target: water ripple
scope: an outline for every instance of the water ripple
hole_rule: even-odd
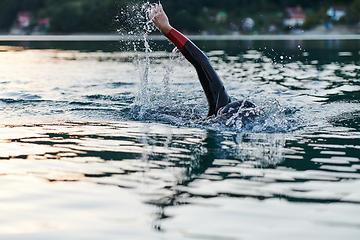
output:
[[[2,212],[0,231],[2,236],[38,236],[48,239],[58,234],[63,238],[72,238],[81,232],[89,239],[99,235],[110,239],[131,231],[139,239],[229,238],[290,238],[297,236],[312,238],[316,235],[328,239],[355,239],[359,235],[360,169],[359,101],[358,101],[360,69],[358,62],[332,62],[313,58],[312,50],[291,59],[285,54],[271,55],[265,51],[251,50],[239,55],[227,55],[226,51],[209,52],[209,56],[233,99],[248,99],[256,104],[260,117],[249,123],[238,119],[227,123],[218,119],[203,119],[208,109],[194,69],[177,53],[154,52],[149,61],[148,85],[144,88],[139,77],[146,55],[126,52],[113,53],[46,50],[6,51],[0,55],[0,173]],[[350,59],[355,56],[344,56],[346,49],[337,57]]]

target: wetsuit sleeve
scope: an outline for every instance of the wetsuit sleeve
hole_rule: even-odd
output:
[[[196,70],[201,84],[207,98],[208,103],[209,107],[208,116],[210,116],[217,113],[218,110],[226,105],[231,101],[224,87],[222,82],[217,74],[211,65],[209,60],[205,54],[193,43],[187,38],[175,29],[172,29],[166,37],[175,44],[175,45],[181,52],[190,63],[194,66]]]

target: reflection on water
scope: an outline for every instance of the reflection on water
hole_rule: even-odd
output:
[[[321,59],[301,60],[292,53],[275,49],[276,54],[252,49],[240,54],[231,54],[226,51],[212,51],[208,54],[233,99],[249,99],[257,105],[264,115],[247,125],[236,124],[229,126],[217,119],[199,120],[208,110],[194,70],[177,53],[153,52],[150,58],[146,102],[142,101],[140,82],[135,62],[144,59],[144,54],[127,52],[90,52],[47,50],[24,50],[7,47],[0,52],[0,191],[1,211],[0,235],[7,239],[55,239],[71,238],[82,239],[117,238],[156,239],[229,239],[292,238],[357,239],[360,229],[359,209],[360,197],[360,175],[359,94],[360,65],[355,61],[325,62]],[[336,57],[352,57],[343,53],[348,49],[336,51]],[[306,50],[311,57],[314,52]]]
[[[310,225],[318,225],[310,229],[314,234],[336,225],[338,229],[323,235],[332,238],[341,230],[347,237],[358,231],[358,205],[360,201],[360,185],[359,135],[355,133],[322,131],[295,135],[246,133],[221,133],[193,128],[173,127],[166,125],[125,122],[109,124],[81,123],[43,124],[31,126],[1,127],[1,164],[2,200],[5,206],[10,205],[2,219],[12,220],[7,225],[11,230],[0,229],[2,234],[34,232],[43,235],[45,231],[61,231],[63,236],[70,235],[73,229],[82,229],[89,226],[96,232],[112,229],[115,233],[127,233],[139,237],[146,234],[159,234],[163,231],[173,237],[196,235],[226,237],[241,234],[252,236],[255,226],[265,228],[259,237],[270,232],[263,217],[279,228],[278,234],[286,234],[280,228],[293,227],[301,228]],[[194,221],[205,221],[208,226],[216,225],[218,229],[231,228],[233,233],[223,233],[201,225],[194,228]],[[241,227],[235,227],[231,221],[241,221]],[[69,218],[78,224],[74,226],[68,226]],[[331,205],[303,205],[304,202]],[[163,230],[159,233],[152,232],[150,227]],[[325,212],[325,215],[315,215],[316,211]],[[40,210],[42,215],[32,218]],[[57,217],[53,219],[53,208]],[[276,216],[276,221],[270,216]]]
[[[88,181],[119,186],[149,192],[147,197],[154,196],[154,201],[170,195],[175,190],[198,196],[217,196],[221,194],[261,198],[286,198],[298,201],[308,200],[317,202],[328,201],[360,202],[359,196],[346,192],[344,188],[336,189],[336,186],[344,186],[343,181],[359,179],[359,148],[357,144],[360,135],[343,132],[339,133],[324,131],[294,135],[273,134],[268,137],[264,134],[225,133],[221,134],[211,131],[189,128],[180,128],[154,124],[122,122],[110,124],[78,123],[66,123],[61,125],[45,124],[33,126],[2,127],[1,132],[2,151],[0,156],[3,160],[1,174],[32,175],[52,181]],[[200,191],[196,188],[201,186],[200,182],[207,182],[207,188]],[[219,180],[231,183],[227,188],[219,184]],[[320,184],[321,189],[317,189],[318,181],[329,181],[327,185]],[[344,142],[340,145],[336,142],[340,139]],[[357,182],[348,182],[350,186]],[[143,190],[143,184],[149,185]],[[215,187],[209,187],[213,183]]]

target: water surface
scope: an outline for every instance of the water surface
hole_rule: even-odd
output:
[[[99,44],[77,50],[81,44],[62,46],[47,42],[45,47],[34,46],[41,43],[8,43],[0,51],[0,192],[1,210],[0,237],[6,239],[100,239],[273,239],[357,239],[360,232],[360,166],[359,99],[360,83],[359,40],[337,40],[333,41],[201,41],[197,42],[207,53],[233,99],[247,99],[253,101],[262,113],[261,117],[249,123],[238,121],[227,123],[218,119],[200,120],[207,113],[207,105],[194,69],[166,42],[150,42],[151,54],[146,57],[144,43],[135,43],[136,52],[115,43]],[[26,44],[25,49],[14,47]]]

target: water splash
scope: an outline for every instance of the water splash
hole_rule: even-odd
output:
[[[130,107],[130,119],[134,120],[164,122],[174,125],[199,127],[220,130],[233,130],[237,132],[249,131],[250,132],[286,132],[295,130],[301,127],[301,123],[295,122],[286,114],[287,110],[276,100],[266,98],[251,100],[259,96],[258,94],[248,95],[249,100],[256,103],[256,107],[251,110],[240,107],[237,113],[227,120],[216,118],[210,118],[203,120],[204,117],[189,104],[180,103],[176,101],[178,95],[171,91],[171,76],[176,62],[181,58],[178,50],[175,47],[171,54],[166,57],[165,72],[162,78],[162,84],[158,84],[157,79],[160,80],[161,76],[157,75],[156,79],[152,79],[152,67],[151,62],[156,59],[152,58],[153,51],[147,38],[150,33],[156,29],[148,15],[151,4],[148,2],[141,5],[137,5],[129,7],[132,17],[129,17],[130,26],[134,27],[126,34],[133,35],[141,35],[141,40],[132,42],[133,51],[137,53],[135,61],[136,69],[140,83],[140,88],[135,101]],[[292,59],[285,54],[276,54],[272,61],[261,52],[249,50],[247,54],[244,54],[243,58],[259,64],[270,62],[274,69],[281,69],[285,67],[285,59]],[[277,57],[281,61],[276,61]]]
[[[150,55],[152,51],[150,47],[146,38],[146,34],[144,34],[145,57],[144,61],[138,57],[137,62],[137,67],[136,67],[139,74],[141,85],[140,91],[138,97],[138,101],[143,104],[145,104],[149,102],[149,77],[150,59]]]
[[[178,48],[175,47],[170,55],[169,61],[167,65],[166,66],[166,73],[164,76],[162,81],[164,85],[164,102],[167,106],[168,105],[170,104],[172,99],[171,95],[171,91],[170,86],[171,80],[170,76],[173,71],[174,67],[174,65],[172,64],[178,56],[179,52]]]
[[[124,28],[118,29],[118,33],[124,36],[128,36],[128,41],[124,41],[125,45],[127,44],[128,48],[135,52],[135,57],[134,61],[136,66],[136,70],[140,81],[140,89],[137,98],[137,102],[143,105],[149,103],[150,99],[149,82],[149,77],[150,61],[152,50],[147,39],[148,35],[156,29],[154,25],[149,18],[148,13],[152,5],[148,2],[144,3],[139,3],[132,5],[128,6],[121,11],[122,17],[125,23]],[[144,55],[140,53],[145,53],[145,57]]]
[[[133,39],[136,37],[143,36],[144,34],[148,34],[156,29],[152,23],[148,16],[148,12],[152,5],[148,2],[144,3],[138,3],[131,5],[129,5],[125,8],[120,11],[120,15],[116,16],[116,21],[121,21],[125,23],[121,28],[117,30],[118,34],[125,36],[129,36],[129,39]]]
[[[151,64],[158,58],[152,55],[153,51],[148,40],[148,35],[157,29],[149,18],[148,13],[151,7],[151,3],[147,2],[146,3],[129,6],[121,12],[126,18],[126,29],[122,29],[118,30],[119,34],[124,34],[129,37],[128,45],[131,43],[131,50],[136,53],[134,60],[137,76],[140,81],[140,87],[136,98],[130,109],[132,119],[150,121],[156,121],[161,117],[163,121],[172,122],[183,122],[183,118],[190,119],[197,115],[194,111],[186,107],[176,104],[176,95],[171,90],[171,74],[178,60],[183,61],[176,47],[171,54],[166,57],[168,59],[165,66],[167,72],[163,75],[162,82],[163,93],[156,80],[152,78],[153,70]],[[134,40],[135,37],[139,40]]]

